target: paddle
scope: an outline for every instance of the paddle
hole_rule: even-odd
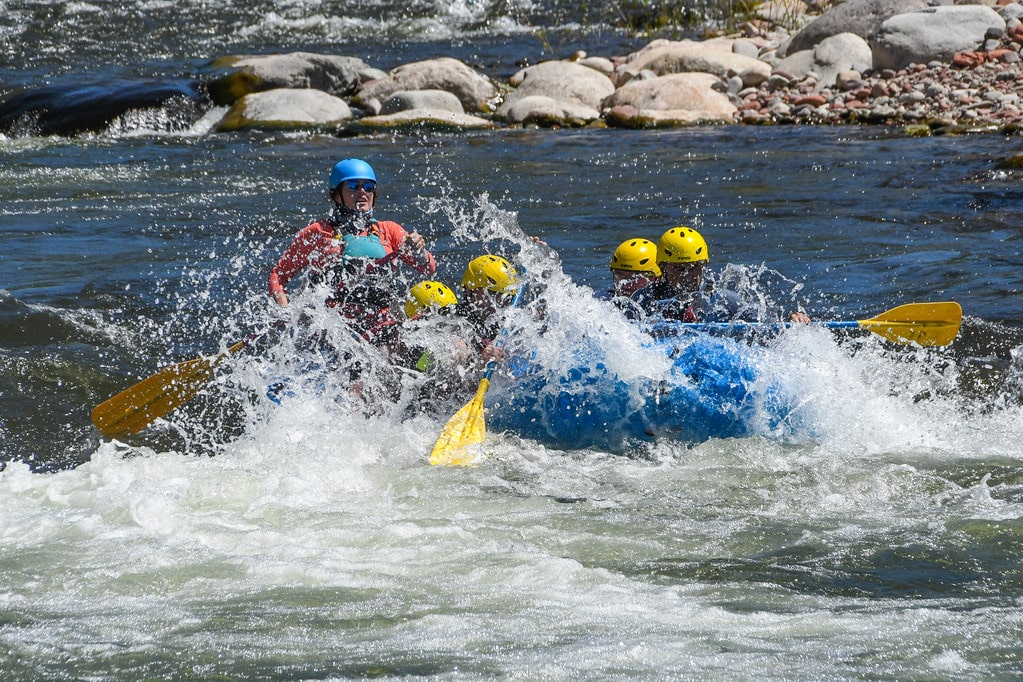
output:
[[[477,446],[485,440],[486,432],[484,409],[484,400],[496,362],[492,360],[487,363],[475,395],[471,401],[464,406],[450,418],[437,440],[431,454],[430,465],[468,466],[473,464],[478,455]],[[517,308],[526,286],[523,282],[509,307]],[[499,338],[495,344],[503,348],[506,329],[502,328]]]
[[[157,419],[166,415],[195,396],[213,377],[216,366],[225,358],[239,351],[258,335],[254,335],[247,340],[239,341],[229,347],[227,351],[218,355],[198,358],[168,366],[146,379],[126,389],[95,407],[92,412],[92,421],[103,436],[113,438],[140,432]]]
[[[195,396],[213,377],[216,366],[225,358],[239,351],[262,334],[253,334],[246,340],[235,343],[226,352],[219,355],[194,359],[166,367],[154,375],[126,389],[95,407],[92,412],[92,421],[103,436],[111,438],[137,433],[143,430],[156,420],[166,415]],[[398,255],[397,250],[373,261],[372,265],[375,269],[388,263]]]
[[[950,344],[957,335],[961,324],[962,312],[960,305],[955,302],[906,303],[872,318],[863,320],[822,322],[813,323],[830,329],[863,328],[890,341],[901,343],[916,343],[922,346],[944,346]],[[655,335],[666,335],[667,330],[681,328],[705,331],[724,331],[741,332],[758,328],[782,328],[792,326],[796,323],[763,323],[741,322],[706,323],[665,323],[655,324],[650,331]]]

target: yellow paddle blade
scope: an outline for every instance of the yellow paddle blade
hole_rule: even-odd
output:
[[[960,328],[962,316],[961,306],[955,302],[934,302],[905,304],[889,310],[874,318],[856,321],[860,326],[889,340],[897,342],[915,342],[923,346],[944,346],[950,344],[956,337]]]
[[[240,341],[230,347],[227,352],[219,355],[194,359],[166,367],[154,375],[126,389],[95,407],[92,413],[92,421],[103,436],[111,438],[137,433],[149,426],[153,421],[166,415],[189,400],[205,386],[213,376],[215,368],[225,357],[238,351],[246,345],[246,341]]]
[[[485,440],[486,434],[484,411],[484,398],[489,385],[489,378],[483,378],[473,399],[448,420],[432,451],[430,461],[431,465],[468,466],[474,463],[479,454],[479,445]]]

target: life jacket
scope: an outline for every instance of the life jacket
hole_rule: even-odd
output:
[[[648,316],[656,316],[666,320],[685,322],[699,322],[700,318],[695,305],[695,295],[687,300],[683,300],[672,294],[666,282],[660,280],[637,291],[631,298]]]
[[[382,308],[372,305],[361,305],[347,302],[340,306],[331,300],[326,303],[331,307],[338,307],[339,313],[351,329],[361,337],[373,345],[382,346],[391,345],[397,340],[398,330],[398,321],[391,312],[389,308]]]
[[[342,239],[344,247],[339,262],[330,269],[332,293],[326,302],[329,307],[336,308],[352,329],[368,341],[377,345],[389,344],[395,338],[397,321],[389,310],[395,298],[393,269],[390,265],[393,254],[388,254],[378,237],[370,235],[345,235]]]

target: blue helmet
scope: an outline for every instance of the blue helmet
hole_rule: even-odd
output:
[[[332,192],[339,185],[346,180],[352,179],[377,181],[372,167],[366,162],[360,159],[351,158],[339,161],[333,168],[330,175],[329,184],[329,188]]]
[[[345,247],[341,257],[346,261],[356,258],[360,258],[378,260],[386,256],[387,252],[381,242],[378,236],[374,235],[359,236],[353,235],[344,235]]]

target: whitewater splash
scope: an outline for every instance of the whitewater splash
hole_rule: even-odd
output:
[[[873,335],[846,337],[812,325],[741,342],[753,369],[748,396],[792,396],[783,419],[756,398],[745,405],[748,434],[700,441],[665,433],[612,448],[575,447],[512,429],[492,429],[476,467],[429,467],[429,453],[448,413],[409,413],[406,399],[363,401],[333,364],[339,351],[367,359],[365,391],[391,389],[386,358],[372,358],[313,290],[297,296],[284,326],[261,290],[233,299],[222,291],[264,254],[256,250],[228,262],[223,273],[189,272],[192,296],[169,284],[159,293],[178,307],[172,322],[141,328],[120,342],[144,350],[147,338],[171,339],[189,353],[214,352],[257,330],[272,330],[249,351],[233,357],[201,395],[129,442],[102,442],[78,468],[41,475],[13,462],[0,475],[0,569],[7,580],[0,666],[16,677],[206,677],[226,671],[249,677],[459,675],[532,677],[551,670],[577,677],[593,675],[756,677],[769,667],[779,676],[839,677],[854,672],[998,677],[1018,647],[1019,489],[1013,481],[1023,420],[1004,390],[970,410],[961,388],[964,371],[950,350],[892,346]],[[602,381],[632,387],[654,380],[688,386],[669,353],[564,273],[553,253],[518,232],[516,216],[484,202],[451,218],[467,256],[486,249],[520,261],[544,295],[509,317],[509,354],[554,377],[600,364]],[[508,362],[498,378],[509,388],[532,378]],[[287,378],[289,395],[277,404],[266,395],[268,384]],[[497,385],[487,420],[498,423],[505,408]],[[309,343],[310,330],[325,330],[327,354]],[[1019,382],[1019,364],[1006,368],[1006,378]],[[707,337],[726,348],[740,341]]]
[[[447,199],[427,203],[424,210],[449,222],[459,253],[497,252],[516,261],[526,274],[527,303],[507,315],[507,361],[497,369],[488,401],[488,421],[494,437],[528,438],[546,447],[570,450],[589,449],[641,457],[660,439],[688,445],[710,439],[764,437],[786,444],[845,443],[867,453],[878,447],[944,447],[965,419],[957,388],[961,376],[949,350],[894,346],[868,334],[847,336],[812,326],[748,339],[687,333],[657,342],[587,288],[564,274],[557,253],[521,232],[516,214],[499,208],[483,194],[469,207]],[[421,406],[425,379],[414,372],[396,370],[385,355],[348,330],[333,310],[321,304],[325,292],[309,289],[297,296],[282,325],[281,313],[256,294],[245,305],[259,325],[269,330],[252,351],[225,363],[225,370],[196,401],[163,420],[147,435],[173,449],[215,452],[232,440],[305,405],[336,413],[336,418],[356,424],[370,418],[399,433],[410,426],[436,434],[443,422],[471,397],[472,390]],[[744,283],[744,297],[758,303],[766,316],[779,300],[790,300],[797,286],[765,268],[731,268],[721,278]],[[221,341],[224,348],[252,326],[233,330]]]

